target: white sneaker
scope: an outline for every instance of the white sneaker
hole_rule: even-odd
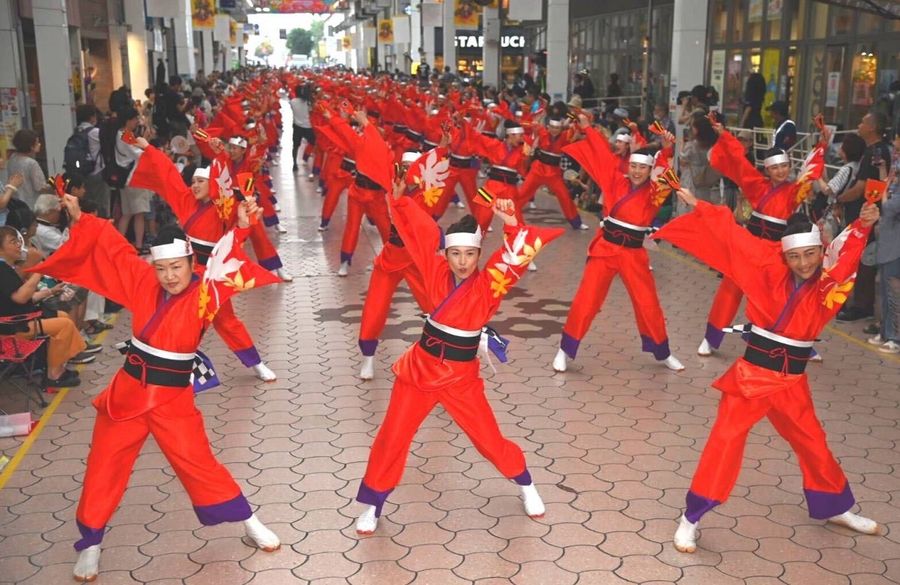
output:
[[[564,350],[560,348],[557,353],[553,360],[552,365],[553,369],[558,372],[565,372],[567,369],[567,355]]]
[[[465,204],[460,200],[454,203],[454,206],[458,208],[465,208]]]
[[[880,533],[879,525],[873,520],[848,511],[841,514],[827,519],[828,522],[842,526],[854,531],[865,534],[876,535]]]
[[[276,213],[280,213],[282,210],[279,204],[275,203],[277,204],[274,204],[274,210]]]
[[[487,231],[489,233],[493,232],[494,231],[492,227],[492,226],[489,225]]]
[[[533,483],[525,486],[521,486],[521,494],[526,514],[532,519],[542,518],[545,514],[545,506]]]
[[[254,541],[259,549],[265,552],[273,552],[279,549],[281,545],[279,538],[260,521],[255,514],[243,522],[247,536]]]
[[[689,521],[682,514],[678,528],[674,536],[674,546],[679,552],[686,553],[692,553],[696,551],[697,545],[697,524]]]
[[[809,362],[821,363],[823,362],[823,358],[821,354],[817,352],[814,352],[808,359]]]
[[[683,364],[673,355],[671,355],[664,360],[661,360],[664,365],[669,369],[673,371],[683,371],[685,368]]]
[[[287,282],[291,282],[295,279],[292,275],[283,268],[276,269],[276,275],[284,281]]]
[[[374,377],[374,356],[364,356],[359,376],[363,380],[372,380]]]
[[[321,225],[316,229],[320,232],[323,232],[328,230],[328,225]]]
[[[364,536],[373,534],[377,527],[378,519],[375,515],[376,509],[375,505],[367,505],[365,510],[358,518],[356,525],[356,531],[358,535]]]
[[[73,577],[76,582],[90,582],[95,581],[98,575],[100,554],[101,550],[99,545],[93,545],[80,552],[73,571]]]
[[[878,346],[882,345],[887,341],[879,334],[874,336],[867,339],[867,343],[871,345]]]
[[[534,261],[531,261],[528,265],[527,270],[530,272],[536,272],[538,269]]]
[[[704,338],[697,350],[697,354],[700,356],[705,357],[711,356],[714,350],[706,339]]]
[[[896,354],[900,353],[900,345],[896,342],[889,340],[879,347],[877,351],[888,354]]]
[[[350,263],[346,261],[343,261],[340,266],[337,274],[341,277],[346,277],[349,273]]]
[[[319,194],[323,193],[322,192],[322,187],[320,186],[319,185],[316,189],[316,193]]]
[[[581,223],[579,227],[576,229],[583,230],[590,230],[590,226],[584,223]]]
[[[537,208],[536,204],[534,200],[531,200],[528,205],[528,209],[535,209]]]
[[[256,377],[265,382],[269,382],[277,380],[277,376],[264,362],[260,362],[252,367]]]
[[[288,231],[281,223],[279,223],[275,225],[275,227],[276,231],[281,234],[285,234],[289,232]]]
[[[314,175],[313,173],[309,173],[307,176],[307,179],[311,181],[314,180]]]

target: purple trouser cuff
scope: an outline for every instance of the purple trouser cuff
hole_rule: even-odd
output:
[[[320,168],[315,166],[313,168],[313,174],[315,175],[319,175],[320,173]]]
[[[361,350],[363,356],[370,357],[374,356],[378,345],[378,340],[369,340],[359,339],[358,343]]]
[[[563,332],[561,338],[560,347],[570,359],[575,359],[580,343],[581,342],[565,332]]]
[[[91,546],[98,545],[101,543],[106,528],[94,529],[89,527],[76,520],[77,527],[82,537],[74,545],[75,551],[81,551]]]
[[[366,218],[369,225],[374,226],[378,226],[372,217],[367,215]]]
[[[579,214],[576,214],[574,217],[568,220],[573,229],[579,229],[583,222]]]
[[[375,516],[380,517],[383,506],[388,496],[393,490],[391,489],[381,492],[379,492],[367,486],[363,480],[360,484],[356,500],[362,503],[375,506]]]
[[[215,525],[224,522],[234,522],[246,520],[253,514],[248,503],[242,493],[232,499],[218,504],[203,506],[194,506],[195,513],[200,522],[204,525]]]
[[[323,217],[320,222],[320,227],[326,227],[328,226],[330,222],[330,218],[325,218]]]
[[[263,259],[258,260],[258,264],[267,270],[274,270],[284,267],[280,258],[277,254],[274,256],[269,258]]]
[[[704,514],[721,503],[721,502],[698,495],[689,490],[686,496],[686,509],[684,515],[686,519],[692,523],[697,523]]]
[[[671,355],[667,339],[658,343],[648,337],[641,335],[642,345],[642,351],[652,353],[656,360],[663,360],[667,358]]]
[[[266,227],[271,227],[279,223],[279,219],[277,215],[272,215],[263,217],[263,222]]]
[[[341,251],[340,255],[340,259],[341,263],[346,262],[349,264],[352,262],[352,258],[353,254],[352,252],[347,252]]]
[[[530,473],[527,468],[522,472],[522,473],[510,479],[512,479],[516,483],[521,486],[525,486],[530,485],[533,483]]]
[[[725,332],[709,323],[707,323],[705,337],[705,339],[713,349],[717,349],[719,348],[725,336]]]
[[[262,361],[257,349],[253,346],[245,349],[235,350],[234,353],[245,367],[251,367],[257,365]]]
[[[856,503],[848,482],[840,493],[831,493],[807,489],[803,488],[807,502],[810,517],[816,519],[826,519],[843,513],[849,510]]]

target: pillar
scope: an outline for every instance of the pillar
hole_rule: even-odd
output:
[[[126,36],[126,42],[128,62],[128,78],[125,83],[131,88],[132,96],[136,99],[144,100],[144,92],[150,85],[151,78],[150,67],[155,67],[155,63],[148,62],[148,56],[146,20],[143,0],[124,0],[124,19],[128,29]]]
[[[74,130],[73,99],[68,68],[71,61],[65,4],[63,0],[33,0],[33,14],[36,46],[40,48],[37,52],[41,105],[44,134],[44,146],[47,158],[48,173],[52,175],[62,171],[64,147],[67,140]]]
[[[0,52],[3,56],[0,60],[0,88],[15,90],[18,106],[19,119],[9,119],[10,124],[0,125],[0,177],[5,182],[6,177],[5,164],[7,150],[11,148],[12,137],[25,121],[25,111],[22,90],[24,83],[22,79],[21,58],[17,36],[17,23],[14,10],[17,10],[17,3],[13,0],[0,0]]]
[[[551,97],[551,101],[564,100],[568,97],[569,72],[568,54],[569,46],[569,0],[548,0],[547,13],[547,92]]]
[[[412,62],[419,64],[424,56],[424,52],[422,44],[422,25],[421,0],[411,0],[410,29],[410,36],[409,51]]]
[[[457,68],[456,45],[455,43],[456,29],[454,18],[455,4],[454,0],[445,0],[443,4],[443,55],[444,65],[449,67],[455,73]]]
[[[213,30],[201,30],[202,46],[202,67],[204,75],[207,76],[216,68],[215,64],[215,60],[213,40]]]
[[[482,28],[483,38],[483,61],[484,65],[483,76],[483,83],[485,87],[489,86],[500,87],[500,58],[501,54],[500,37],[500,32],[501,26],[498,8],[493,8],[485,7],[483,10],[482,20],[483,24]]]
[[[706,44],[707,0],[675,0],[674,6],[670,80],[670,111],[674,110],[675,103],[679,89],[688,89],[704,82],[704,71]]]
[[[175,36],[176,64],[176,72],[169,71],[170,76],[174,73],[184,76],[193,78],[196,73],[196,67],[194,53],[194,47],[190,0],[178,0],[178,14],[173,20],[173,25]]]

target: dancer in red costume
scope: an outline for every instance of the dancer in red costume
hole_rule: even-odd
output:
[[[254,202],[243,202],[238,212],[239,228],[225,235],[215,246],[205,271],[198,277],[192,266],[193,253],[184,233],[173,225],[162,229],[151,251],[152,265],[142,260],[110,223],[81,212],[76,198],[68,195],[63,199],[71,221],[71,238],[48,259],[33,270],[84,286],[128,308],[132,313],[132,336],[125,363],[106,388],[93,402],[97,412],[82,492],[76,514],[77,525],[82,537],[74,546],[80,553],[73,572],[77,581],[93,581],[98,573],[101,542],[108,522],[124,494],[134,463],[148,435],[152,434],[190,496],[197,517],[204,525],[243,521],[248,535],[262,550],[271,551],[280,547],[279,539],[257,519],[230,473],[212,454],[201,414],[195,406],[191,378],[197,347],[218,306],[237,292],[277,282],[274,276],[245,259],[241,247],[251,215],[260,213]]]
[[[562,233],[561,229],[539,228],[517,224],[513,200],[495,199],[494,208],[505,224],[505,244],[488,259],[485,270],[479,271],[478,264],[481,248],[481,229],[470,215],[448,229],[445,238],[446,256],[436,255],[441,231],[424,210],[408,197],[392,200],[392,217],[409,254],[421,272],[428,297],[436,308],[426,320],[421,340],[415,344],[395,363],[393,370],[397,376],[385,418],[373,444],[366,472],[356,499],[367,506],[355,525],[359,534],[374,533],[384,502],[401,478],[412,438],[422,421],[437,404],[441,404],[468,436],[481,454],[493,463],[504,476],[515,481],[521,487],[526,513],[534,518],[544,515],[544,506],[532,481],[521,449],[501,434],[485,393],[477,355],[483,329],[511,287],[525,273],[525,266],[542,247]],[[403,190],[402,183],[395,187],[395,198]]]
[[[588,230],[589,226],[583,223],[576,206],[563,179],[563,172],[560,166],[563,154],[561,148],[573,142],[574,129],[564,129],[562,121],[551,117],[546,127],[538,125],[535,129],[536,138],[529,146],[533,159],[524,182],[519,189],[517,204],[520,208],[528,202],[532,200],[538,188],[547,187],[556,197],[564,215],[574,229]]]
[[[694,552],[697,540],[697,523],[704,514],[727,499],[739,475],[747,433],[765,416],[789,443],[798,457],[810,516],[868,534],[878,533],[877,523],[848,511],[856,504],[847,479],[827,445],[825,433],[815,413],[805,369],[814,341],[843,305],[851,291],[863,249],[879,213],[876,206],[868,203],[858,218],[824,250],[819,229],[800,216],[790,220],[777,249],[736,224],[729,208],[697,200],[688,190],[680,190],[677,195],[696,210],[667,223],[654,237],[670,242],[733,280],[748,297],[747,315],[751,324],[737,329],[747,335],[747,350],[713,386],[723,392],[716,420],[705,447],[686,498],[687,505],[674,538],[675,547],[682,552]]]
[[[736,183],[754,210],[746,226],[750,233],[777,250],[788,219],[802,202],[804,187],[819,177],[824,167],[824,150],[820,147],[814,149],[812,157],[798,180],[790,182],[791,164],[788,156],[782,149],[769,149],[764,156],[765,176],[744,156],[744,148],[733,135],[723,130],[721,125],[715,125],[720,137],[709,153],[710,165]],[[697,351],[699,356],[708,356],[719,347],[724,337],[724,328],[732,324],[739,309],[743,294],[738,286],[729,279],[723,278],[717,291],[708,316],[705,336]]]
[[[620,276],[631,299],[644,351],[652,353],[655,358],[673,371],[683,370],[684,366],[670,351],[664,318],[643,240],[651,231],[651,224],[667,195],[659,191],[650,177],[656,160],[649,151],[640,150],[631,155],[628,176],[622,175],[606,138],[590,127],[586,116],[578,118],[587,139],[564,148],[564,152],[576,159],[600,187],[604,195],[604,219],[601,229],[589,246],[587,261],[581,282],[573,300],[563,331],[559,350],[553,362],[554,371],[566,372],[568,358],[574,359],[581,341],[603,304],[614,276]]]
[[[353,183],[356,170],[356,163],[350,149],[331,127],[326,116],[322,114],[324,106],[320,106],[315,109],[313,128],[316,135],[316,148],[320,149],[324,154],[320,175],[323,200],[320,224],[317,231],[326,231],[343,192],[347,190]]]
[[[231,192],[220,193],[216,204],[211,200],[210,187],[210,167],[198,168],[193,174],[191,187],[186,186],[179,171],[168,157],[157,149],[148,145],[145,140],[139,139],[137,146],[144,149],[129,182],[132,186],[151,190],[158,194],[168,203],[179,222],[186,232],[195,253],[194,269],[199,274],[203,273],[214,244],[226,233],[226,225],[233,223],[233,215],[236,202]],[[276,380],[277,376],[262,360],[252,338],[241,320],[236,315],[232,304],[229,300],[220,307],[212,324],[228,347],[239,359],[245,367],[253,368],[255,375],[260,379],[267,382]],[[224,164],[217,159],[213,164]],[[225,207],[232,208],[226,212]]]

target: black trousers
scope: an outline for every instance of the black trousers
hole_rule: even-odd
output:
[[[301,146],[303,139],[306,139],[307,143],[311,144],[315,144],[315,137],[311,128],[296,126],[298,125],[293,125],[293,129],[292,142],[293,146],[292,150],[294,165],[297,165],[297,160],[298,152]]]

